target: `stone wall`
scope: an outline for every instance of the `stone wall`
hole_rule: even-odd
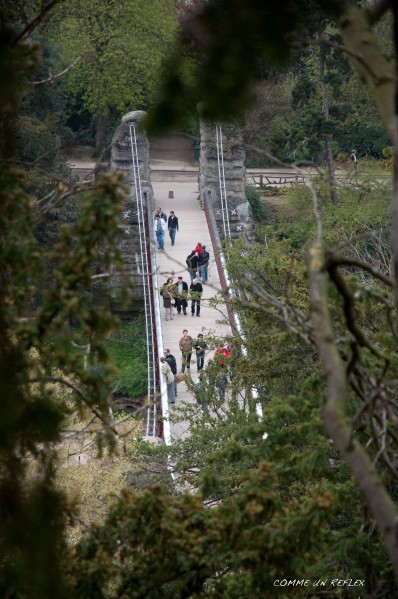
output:
[[[225,184],[231,235],[232,239],[244,235],[248,241],[254,240],[254,227],[250,209],[245,194],[245,153],[241,131],[237,125],[231,124],[222,124],[222,130]],[[221,238],[224,238],[223,220],[221,210],[221,200],[215,124],[202,122],[200,128],[201,140],[199,169],[199,183],[200,195],[202,200],[206,197],[209,203],[209,207],[213,209]]]
[[[130,293],[130,301],[128,307],[122,307],[118,297],[119,288],[122,283],[122,278],[117,276],[113,278],[111,285],[111,299],[112,309],[124,319],[131,318],[138,311],[143,311],[143,296],[142,287],[139,236],[136,199],[130,132],[130,127],[134,122],[136,126],[136,135],[142,194],[146,211],[149,211],[149,222],[152,223],[153,199],[153,192],[150,180],[149,143],[144,130],[140,129],[140,123],[147,114],[142,111],[136,111],[125,114],[112,140],[111,157],[111,170],[124,171],[125,181],[129,187],[130,191],[125,201],[125,238],[121,245],[121,249],[125,267],[129,278],[133,284],[133,288]]]

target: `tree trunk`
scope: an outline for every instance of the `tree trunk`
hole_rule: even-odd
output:
[[[102,115],[98,115],[96,119],[96,126],[95,149],[95,156],[98,157],[101,153],[105,146],[106,133],[107,127],[107,122],[106,118]]]
[[[332,135],[328,134],[325,137],[325,143],[328,171],[330,190],[330,194],[331,200],[334,205],[338,205],[339,201],[338,200],[336,187],[337,185],[334,166],[332,148]]]
[[[332,134],[325,134],[325,144],[327,164],[330,189],[330,194],[331,200],[334,205],[338,205],[338,200],[336,188],[336,179],[333,160],[332,145]],[[328,93],[324,75],[325,61],[325,48],[321,44],[320,49],[320,65],[319,72],[323,103],[322,110],[326,122],[329,120],[329,108]]]

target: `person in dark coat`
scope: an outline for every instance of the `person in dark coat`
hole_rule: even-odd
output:
[[[176,360],[175,356],[171,354],[170,349],[165,349],[164,353],[166,361],[170,367],[171,371],[172,372],[174,376],[174,380],[175,396],[177,396],[177,381],[176,383],[177,367]]]
[[[203,290],[203,286],[197,278],[194,278],[190,286],[191,304],[191,315],[194,316],[195,312],[195,305],[196,307],[196,316],[199,317],[200,315],[200,302]]]
[[[193,341],[192,337],[188,335],[188,330],[184,328],[183,335],[179,342],[179,346],[182,353],[182,365],[181,372],[183,373],[185,372],[185,368],[190,369],[190,364],[192,353],[193,345]]]
[[[156,217],[156,216],[160,216],[165,223],[167,223],[167,216],[165,212],[164,211],[163,212],[161,207],[158,207],[155,214],[155,219]]]
[[[204,367],[205,350],[208,348],[207,344],[205,343],[203,334],[198,334],[194,347],[196,351],[197,370],[198,374]]]
[[[192,282],[194,278],[196,278],[199,265],[200,261],[198,256],[195,251],[196,250],[192,250],[192,251],[187,257],[186,261],[191,281]]]
[[[168,223],[167,223],[169,234],[171,240],[172,246],[174,246],[175,240],[176,231],[180,230],[179,229],[179,226],[178,219],[175,215],[174,211],[170,211],[170,215],[168,218]]]
[[[178,314],[180,314],[182,309],[184,315],[187,315],[187,308],[188,304],[187,300],[188,292],[188,284],[184,281],[182,276],[179,276],[174,288],[175,304]]]
[[[170,277],[160,290],[160,293],[163,298],[163,305],[165,309],[165,320],[167,321],[173,318],[173,312],[174,298],[175,286],[173,283],[173,279]]]
[[[202,280],[202,283],[206,283],[208,280],[208,270],[210,255],[208,251],[207,252],[206,247],[204,244],[199,255],[200,264],[199,267],[199,274]]]

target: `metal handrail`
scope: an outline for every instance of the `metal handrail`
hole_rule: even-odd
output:
[[[162,330],[160,301],[158,292],[159,284],[157,274],[157,266],[155,248],[155,237],[153,228],[149,227],[150,248],[152,287],[154,311],[154,324],[156,335],[158,353],[159,357],[164,355],[164,350]],[[169,408],[167,392],[167,386],[163,376],[160,376],[159,385],[161,398],[160,399],[161,405],[163,432],[163,438],[166,445],[171,445],[171,435],[169,419]]]
[[[229,277],[225,256],[222,248],[222,244],[213,210],[209,203],[206,193],[204,196],[204,208],[209,231],[212,241],[213,247],[218,249],[215,253],[215,258],[221,282],[225,282],[226,294],[233,298],[237,298],[238,294],[232,286],[232,282]],[[229,303],[227,306],[229,318],[232,330],[236,330],[244,341],[245,336],[238,312],[232,312]],[[261,422],[263,419],[263,412],[261,404],[257,401],[258,397],[258,393],[256,388],[252,386],[251,390],[252,396],[255,402],[256,410],[256,414]],[[247,356],[246,346],[242,346],[242,355]]]

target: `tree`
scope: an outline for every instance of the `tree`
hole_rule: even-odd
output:
[[[61,227],[58,244],[48,254],[38,244],[33,234],[37,197],[29,194],[26,174],[17,167],[19,161],[15,141],[21,94],[35,76],[38,63],[39,46],[25,39],[54,3],[49,3],[24,28],[15,28],[9,6],[1,9],[1,55],[0,128],[1,132],[0,155],[1,166],[0,205],[1,238],[0,309],[0,414],[0,594],[5,597],[68,597],[62,561],[67,553],[64,530],[73,508],[63,493],[57,490],[54,482],[55,444],[59,441],[67,416],[72,412],[83,414],[88,409],[104,424],[97,439],[99,446],[114,446],[114,436],[109,410],[111,367],[103,344],[116,323],[107,310],[90,305],[90,297],[94,287],[110,275],[110,270],[122,268],[118,246],[122,236],[121,221],[122,216],[123,182],[119,175],[105,175],[90,191],[83,187],[72,190],[61,184],[57,192],[61,200],[74,193],[80,200],[80,219],[75,223]],[[79,329],[74,339],[76,343],[89,336],[91,349],[88,361],[97,371],[84,367],[84,352],[74,349],[69,326],[72,321]],[[40,287],[48,258],[55,263],[52,284],[43,291]],[[71,391],[70,402],[59,401],[54,389],[54,382]],[[100,247],[101,277],[93,277],[92,264]],[[28,472],[32,459],[37,463],[37,476],[32,480]]]
[[[61,82],[67,93],[81,98],[84,109],[89,111],[96,120],[96,152],[103,148],[107,122],[114,112],[119,116],[129,111],[144,108],[151,104],[154,88],[158,79],[161,62],[174,36],[176,29],[176,19],[174,9],[174,2],[159,0],[130,0],[101,2],[97,0],[87,2],[75,1],[60,5],[52,29],[52,42],[59,52],[59,58],[55,63],[56,69],[60,70],[73,63],[80,57],[81,59]]]

